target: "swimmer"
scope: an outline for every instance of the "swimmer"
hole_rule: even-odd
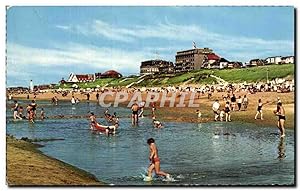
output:
[[[164,176],[168,179],[170,179],[170,174],[164,172],[160,170],[160,160],[158,155],[158,151],[156,146],[155,144],[155,140],[153,138],[149,138],[147,141],[148,146],[149,144],[150,153],[149,157],[150,163],[148,170],[148,177],[151,181],[152,177],[152,171],[155,170],[155,174],[159,176]]]
[[[156,120],[155,116],[152,117],[153,121],[153,126],[156,128],[164,128],[164,127],[160,121]]]
[[[94,130],[95,130],[95,125],[97,125],[98,124],[96,120],[96,117],[93,112],[91,112],[89,117],[91,124],[91,129]]]

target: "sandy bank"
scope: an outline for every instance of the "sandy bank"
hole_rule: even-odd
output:
[[[103,185],[103,183],[99,182],[96,177],[82,170],[58,160],[45,155],[37,149],[37,145],[7,136],[6,138],[7,144],[7,156],[6,160],[7,164],[7,182],[9,186],[33,186],[40,185],[61,186],[65,185],[74,186],[84,186],[99,185]]]

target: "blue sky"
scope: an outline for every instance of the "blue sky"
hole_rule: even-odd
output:
[[[170,7],[10,7],[7,12],[7,86],[28,86],[31,78],[35,84],[56,83],[63,77],[67,78],[71,72],[78,73],[88,73],[103,72],[110,69],[114,69],[126,75],[139,73],[140,61],[158,58],[175,62],[175,52],[192,48],[192,42],[196,41],[197,47],[209,47],[217,54],[229,60],[247,62],[253,58],[265,58],[269,56],[283,55],[294,55],[294,7],[180,7],[172,6]]]

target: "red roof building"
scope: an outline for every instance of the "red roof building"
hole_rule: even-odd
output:
[[[206,55],[208,60],[215,60],[216,61],[221,59],[219,56],[213,53],[209,54]]]
[[[98,78],[119,78],[123,76],[118,72],[114,70],[109,70],[105,72],[98,76]]]

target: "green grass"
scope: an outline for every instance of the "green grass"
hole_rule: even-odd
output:
[[[284,77],[294,78],[294,64],[287,64],[285,65],[272,65],[259,67],[236,69],[228,69],[224,70],[212,69],[214,70],[203,69],[181,74],[177,74],[173,77],[166,75],[157,75],[152,77],[148,77],[141,83],[133,86],[140,87],[145,87],[162,86],[179,85],[184,83],[190,80],[187,84],[212,84],[217,83],[216,79],[209,76],[211,74],[220,77],[226,81],[232,83],[246,82],[250,82],[267,81],[267,70],[268,74],[269,80],[272,80],[276,78],[286,78]],[[110,78],[99,79],[94,82],[84,83],[76,83],[81,88],[93,88],[98,86],[102,87],[107,84],[109,84],[108,87],[123,87],[128,85],[133,82],[137,82],[139,80],[137,76],[134,76],[125,81],[121,82],[126,77],[116,79]],[[71,88],[73,84],[67,84],[63,85],[58,86],[64,88]]]
[[[288,64],[284,65],[273,65],[257,67],[240,69],[222,70],[214,70],[214,75],[218,76],[225,80],[229,82],[245,82],[243,81],[250,82],[267,81],[267,70],[269,70],[268,75],[269,80],[271,80],[277,78],[283,78],[289,76],[294,76],[294,64]]]

